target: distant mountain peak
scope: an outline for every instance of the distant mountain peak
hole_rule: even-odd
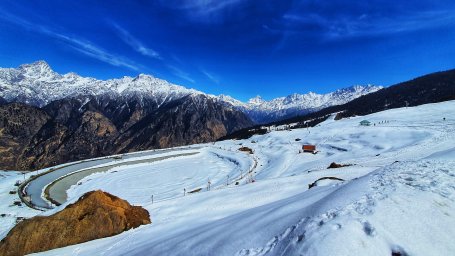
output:
[[[48,63],[42,60],[41,60],[28,64],[24,64],[19,67],[19,71],[20,69],[24,75],[27,75],[32,77],[47,76],[53,76],[58,75],[52,69]]]
[[[248,104],[257,105],[259,105],[265,102],[265,100],[263,100],[263,98],[259,95],[255,96],[257,97],[251,98],[248,102]]]
[[[140,73],[142,74],[137,75],[134,79],[135,80],[150,80],[155,79],[155,77],[151,75]]]
[[[32,63],[19,65],[21,66],[20,67],[26,68],[33,67],[40,67],[48,69],[51,69],[50,65],[45,61],[43,60],[39,60]]]

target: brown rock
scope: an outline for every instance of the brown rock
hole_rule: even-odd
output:
[[[76,203],[69,205],[61,211],[50,216],[38,216],[22,221],[16,225],[0,243],[0,255],[23,255],[31,253],[40,252],[75,244],[81,243],[100,238],[112,236],[142,225],[151,223],[149,214],[146,210],[139,206],[132,206],[126,201],[103,191],[98,190],[84,194]]]
[[[340,164],[333,162],[326,168],[328,169],[335,168],[339,168],[344,167],[351,166],[351,164]]]
[[[253,154],[254,153],[252,149],[248,147],[244,147],[246,146],[240,148],[237,150],[244,152],[248,152],[246,153]]]

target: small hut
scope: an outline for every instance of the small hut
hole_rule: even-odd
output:
[[[302,146],[303,153],[304,152],[306,152],[315,154],[316,152],[316,146],[314,146],[316,145],[306,144]]]
[[[360,123],[361,126],[370,126],[371,124],[371,122],[367,120],[362,120]]]

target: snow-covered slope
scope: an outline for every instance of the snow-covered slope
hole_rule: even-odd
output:
[[[365,116],[339,120],[329,119],[313,128],[271,132],[265,135],[256,135],[249,140],[225,141],[199,146],[202,154],[143,165],[126,165],[107,172],[89,176],[70,189],[71,202],[88,190],[99,188],[146,208],[151,213],[152,223],[116,236],[41,253],[41,255],[453,255],[455,251],[452,237],[455,232],[455,219],[453,215],[455,208],[455,120],[453,116],[455,101],[389,110]],[[243,177],[236,186],[234,180],[242,176],[239,167],[248,168],[253,168],[254,183],[248,182],[248,176]],[[23,209],[8,206],[3,201],[0,209],[11,216],[17,216]],[[298,153],[304,143],[315,144],[319,152],[315,154]],[[316,187],[309,189],[308,185],[322,177],[337,177],[345,181],[318,182]],[[202,192],[183,196],[183,187],[190,189],[202,187]],[[240,146],[252,147],[254,154],[250,155],[238,152]],[[12,186],[13,177],[4,177],[0,187]],[[343,168],[327,169],[331,162],[351,165]],[[208,191],[204,188],[209,177],[217,186]],[[358,125],[364,118],[375,124],[368,127]],[[227,187],[222,180],[229,174],[231,181]],[[60,207],[44,214],[60,210]],[[27,216],[33,214],[24,210]],[[155,194],[155,202],[150,198]]]
[[[220,95],[219,99],[241,110],[249,115],[255,123],[266,123],[312,112],[334,105],[341,105],[359,97],[379,90],[383,88],[382,86],[367,85],[367,86],[356,85],[351,87],[340,89],[330,93],[324,94],[319,94],[312,92],[305,94],[292,94],[285,97],[280,97],[267,101],[258,96],[249,100],[247,104],[225,95]]]
[[[75,73],[69,73],[61,75],[53,71],[47,63],[43,61],[38,61],[34,63],[21,65],[19,68],[0,68],[0,96],[8,101],[17,101],[41,107],[53,101],[61,99],[86,95],[97,96],[101,95],[118,96],[138,96],[155,99],[158,105],[160,105],[165,102],[181,98],[190,94],[202,94],[202,92],[169,83],[169,82],[147,75],[141,74],[136,77],[124,77],[119,79],[101,80],[80,76]]]
[[[59,74],[53,71],[45,61],[38,61],[31,64],[24,64],[17,68],[0,68],[0,97],[10,102],[12,101],[21,102],[41,107],[53,101],[67,98],[90,95],[95,96],[107,95],[115,98],[121,96],[127,98],[131,96],[136,96],[154,100],[158,106],[191,94],[203,94],[228,106],[233,107],[245,113],[256,123],[265,123],[311,112],[326,107],[345,103],[363,95],[380,90],[381,86],[354,86],[326,94],[317,94],[312,92],[305,94],[293,94],[286,97],[277,98],[270,101],[264,101],[258,96],[245,103],[225,95],[214,96],[195,90],[172,84],[164,80],[148,75],[141,74],[136,77],[125,77],[117,79],[101,80],[93,78],[80,76],[75,73]]]

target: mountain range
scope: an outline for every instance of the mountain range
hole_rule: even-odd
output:
[[[60,75],[52,71],[44,61],[28,65],[23,65],[17,69],[0,69],[0,159],[0,169],[27,170],[37,169],[66,162],[114,154],[158,148],[162,148],[213,141],[234,131],[253,125],[252,121],[242,112],[219,102],[205,94],[168,83],[150,76],[140,75],[135,78],[126,78],[104,81],[82,77],[72,74]]]
[[[363,86],[358,85],[341,89],[325,94],[319,94],[312,92],[301,94],[294,93],[285,97],[280,97],[267,101],[258,96],[249,100],[246,104],[229,96],[222,95],[218,96],[219,100],[236,108],[247,114],[252,120],[254,122],[258,124],[264,124],[310,113],[331,106],[344,104],[354,99],[367,94],[375,92],[383,88],[382,86],[375,86],[371,85]]]
[[[93,78],[80,76],[75,73],[59,74],[52,70],[50,66],[44,61],[38,61],[31,64],[24,64],[17,68],[0,68],[0,97],[9,102],[19,102],[38,107],[42,107],[54,101],[69,98],[80,98],[84,96],[108,96],[112,98],[135,98],[140,101],[152,101],[158,106],[162,105],[189,95],[203,95],[229,107],[242,111],[255,123],[266,123],[301,115],[319,110],[326,107],[343,104],[361,96],[380,90],[382,86],[354,86],[338,90],[334,92],[325,94],[318,94],[311,92],[304,94],[293,94],[285,97],[281,97],[267,101],[258,96],[245,103],[226,95],[213,96],[196,90],[172,84],[164,80],[149,75],[141,74],[136,77],[125,77],[117,79],[101,80]]]
[[[31,170],[77,160],[121,153],[214,141],[229,134],[255,125],[309,113],[331,106],[345,103],[369,93],[381,91],[381,87],[373,86],[355,86],[322,95],[314,93],[296,94],[267,101],[257,97],[245,103],[225,95],[216,96],[172,84],[164,80],[142,74],[135,77],[125,77],[117,79],[102,80],[80,76],[74,73],[70,73],[62,75],[52,70],[46,62],[40,61],[30,64],[24,64],[17,68],[0,68],[0,154],[1,160],[0,169]]]

